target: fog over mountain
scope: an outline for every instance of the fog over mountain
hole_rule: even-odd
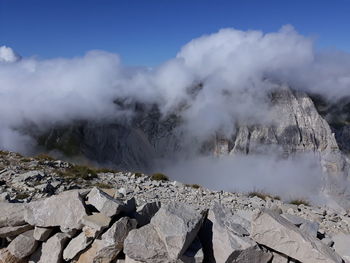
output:
[[[248,190],[252,188],[264,189],[289,196],[316,195],[321,191],[325,179],[320,175],[322,168],[318,165],[321,157],[313,152],[323,152],[327,147],[319,147],[323,143],[316,141],[310,154],[306,145],[304,158],[300,157],[283,159],[280,148],[268,148],[261,152],[235,158],[201,155],[197,153],[208,153],[203,148],[211,148],[210,143],[214,137],[227,138],[235,137],[242,126],[263,125],[274,126],[281,121],[278,110],[271,106],[271,95],[282,88],[319,96],[327,99],[327,103],[335,103],[349,95],[350,85],[350,54],[335,50],[316,50],[312,39],[299,34],[292,26],[288,25],[281,28],[278,32],[266,33],[259,31],[242,31],[230,28],[194,39],[181,48],[176,57],[154,68],[134,68],[123,65],[118,55],[102,51],[90,51],[83,57],[47,59],[32,57],[21,58],[8,47],[0,47],[0,148],[27,153],[38,151],[36,134],[44,134],[52,128],[78,125],[81,121],[91,123],[116,123],[127,126],[145,118],[155,105],[159,114],[157,121],[166,125],[174,114],[179,121],[170,122],[175,127],[164,129],[182,140],[182,146],[165,136],[161,126],[150,143],[158,149],[153,159],[161,159],[155,169],[165,169],[175,178],[194,183],[200,183],[217,188]],[[150,152],[141,145],[143,135],[134,140],[129,138],[121,141],[140,147],[140,158]],[[333,144],[329,130],[321,135]],[[299,94],[292,98],[302,104],[305,99]],[[168,155],[169,148],[179,149],[175,155]],[[145,123],[142,128],[150,130],[150,124]],[[302,106],[306,113],[311,107]],[[277,137],[276,146],[282,142]],[[84,135],[89,134],[85,125]],[[101,150],[101,156],[107,151]],[[155,134],[153,130],[147,134]],[[163,154],[161,149],[167,149]],[[105,160],[101,157],[98,162]]]

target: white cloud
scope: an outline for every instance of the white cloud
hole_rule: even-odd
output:
[[[175,58],[154,69],[131,69],[123,66],[117,55],[100,51],[91,51],[84,56],[70,59],[60,59],[40,60],[33,58],[25,58],[15,63],[0,63],[0,108],[1,130],[9,131],[28,123],[33,123],[41,127],[52,124],[80,119],[96,120],[104,118],[124,116],[126,112],[119,112],[113,102],[117,98],[126,98],[146,103],[157,103],[164,114],[171,112],[181,104],[187,104],[186,110],[181,113],[185,122],[183,127],[189,135],[203,141],[218,131],[227,135],[231,133],[237,120],[253,123],[270,121],[266,94],[273,86],[267,79],[281,82],[285,81],[300,89],[317,92],[334,97],[348,95],[350,84],[350,55],[338,52],[320,53],[315,51],[311,40],[299,34],[290,26],[286,26],[277,32],[265,34],[259,31],[241,31],[233,29],[224,29],[214,34],[203,36],[193,40],[183,47]],[[16,61],[14,52],[6,47],[0,47],[0,58],[7,61]],[[14,150],[18,149],[18,140],[6,141],[0,135],[0,147],[6,147]],[[200,83],[204,85],[195,97],[189,90]]]

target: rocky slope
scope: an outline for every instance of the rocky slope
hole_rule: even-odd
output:
[[[266,194],[258,193],[247,194],[211,191],[196,185],[184,185],[179,182],[167,181],[165,177],[160,175],[152,176],[79,166],[42,156],[27,158],[11,152],[1,152],[0,165],[0,211],[0,262],[179,262],[350,262],[349,246],[350,234],[350,216],[347,212],[339,213],[327,207],[317,207],[302,203],[288,204]]]

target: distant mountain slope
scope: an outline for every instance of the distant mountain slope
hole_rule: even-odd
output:
[[[157,106],[148,106],[135,103],[124,107],[132,107],[135,114],[131,122],[110,121],[93,122],[81,121],[69,126],[55,127],[38,137],[39,144],[47,150],[59,150],[69,156],[80,155],[99,163],[108,164],[120,169],[148,171],[156,168],[158,159],[171,159],[177,157],[185,158],[191,154],[212,155],[218,156],[227,155],[232,156],[241,155],[278,153],[283,159],[301,153],[315,153],[326,176],[325,180],[324,193],[332,197],[339,204],[344,207],[350,208],[350,202],[348,186],[349,174],[349,163],[346,157],[350,143],[346,140],[349,133],[347,104],[327,105],[318,98],[314,96],[315,105],[312,99],[305,93],[282,86],[270,93],[270,113],[265,124],[250,124],[243,121],[235,125],[236,129],[229,138],[218,133],[204,142],[196,141],[195,136],[188,136],[182,128],[182,120],[179,114],[173,114],[165,118],[161,116]]]

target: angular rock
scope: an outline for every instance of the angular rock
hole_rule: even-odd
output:
[[[252,238],[258,243],[266,246],[297,260],[302,262],[315,263],[325,262],[329,263],[342,262],[342,258],[316,238],[308,234],[303,232],[297,227],[284,218],[277,214],[267,210],[265,211],[258,213],[253,220],[252,225]]]
[[[88,200],[88,203],[93,206],[100,212],[106,215],[107,216],[111,217],[120,213],[124,207],[124,203],[122,201],[113,198],[104,192],[95,187],[94,187],[87,196]]]
[[[217,263],[240,262],[250,262],[249,260],[253,260],[252,262],[267,262],[272,258],[271,254],[262,251],[258,248],[256,243],[248,236],[249,234],[242,226],[237,224],[237,220],[232,220],[233,214],[217,203],[215,203],[213,209],[209,211],[208,217],[211,227],[212,235],[212,242],[211,247],[213,255]]]
[[[81,232],[78,236],[72,239],[68,244],[66,248],[65,248],[63,252],[63,256],[64,260],[68,261],[74,258],[77,254],[83,250],[91,244],[94,238],[86,236],[84,232]]]
[[[127,217],[123,217],[113,224],[101,237],[101,239],[96,239],[93,243],[90,249],[89,249],[80,256],[78,262],[112,262],[123,249],[124,241],[130,230],[135,229],[137,225],[136,219],[131,219]]]
[[[184,253],[194,240],[203,222],[204,218],[204,214],[196,210],[192,207],[187,205],[173,202],[166,205],[162,206],[156,214],[152,217],[151,222],[158,234],[160,238],[166,246],[170,259],[176,259],[180,257]]]
[[[33,228],[33,226],[26,224],[26,225],[10,227],[4,227],[0,228],[0,238],[3,238],[16,236],[29,230]]]
[[[40,259],[38,263],[58,263],[62,262],[62,255],[63,249],[67,242],[69,238],[68,238],[67,234],[61,233],[57,233],[46,241],[42,246],[41,255]]]
[[[317,222],[313,222],[309,221],[308,222],[301,224],[300,229],[302,231],[307,233],[312,236],[316,238],[317,237],[317,233],[319,228],[319,224]]]
[[[235,256],[234,254],[229,257],[228,262],[233,263],[265,263],[270,262],[272,258],[272,254],[270,253],[266,250],[265,251],[261,249],[256,245],[257,246],[249,247],[249,248],[242,251],[239,251]]]
[[[165,244],[163,243],[153,225],[149,224],[137,229],[131,230],[124,242],[124,252],[127,257],[125,258],[130,258],[133,262],[138,261],[148,263],[159,263],[170,262]],[[130,260],[126,260],[126,262],[130,262]]]
[[[195,240],[186,251],[180,258],[180,261],[186,263],[202,263],[204,259],[204,255],[202,246],[199,239],[197,237]]]
[[[153,202],[151,203],[147,203],[137,208],[135,215],[135,217],[138,223],[138,226],[143,226],[149,223],[152,217],[157,213],[161,206],[160,202]]]
[[[25,215],[25,221],[32,225],[43,227],[50,227],[59,226],[63,228],[70,229],[82,229],[82,222],[83,217],[87,215],[85,209],[82,199],[78,191],[71,191],[64,192],[56,196],[53,196],[42,200],[29,203],[27,211]]]
[[[18,236],[11,242],[7,248],[9,252],[17,258],[22,259],[28,256],[34,252],[37,247],[38,243],[37,242],[34,238],[33,236],[34,230],[30,230]]]
[[[288,263],[288,257],[284,255],[274,252],[272,253],[273,255],[272,263]]]
[[[50,236],[53,230],[52,228],[48,228],[40,227],[36,226],[34,230],[34,238],[39,241],[46,241]]]
[[[25,204],[11,203],[5,203],[1,202],[0,205],[0,212],[1,210],[0,217],[0,227],[14,226],[18,226],[26,224],[25,223],[25,219],[26,206]]]
[[[334,236],[333,235],[332,239],[334,242],[334,247],[335,251],[347,261],[350,262],[350,235],[348,234],[338,234]]]
[[[8,250],[4,248],[5,249],[0,249],[0,263],[25,263],[27,262],[23,259],[16,258],[16,257],[11,254]]]
[[[84,225],[89,227],[99,232],[108,227],[109,224],[111,220],[111,218],[101,213],[97,213],[89,216],[87,215],[83,217],[82,222]]]
[[[113,224],[101,237],[101,238],[106,244],[109,243],[110,245],[114,245],[118,249],[122,249],[124,241],[130,231],[136,228],[137,224],[137,222],[135,219],[131,219],[127,217],[123,217]]]

